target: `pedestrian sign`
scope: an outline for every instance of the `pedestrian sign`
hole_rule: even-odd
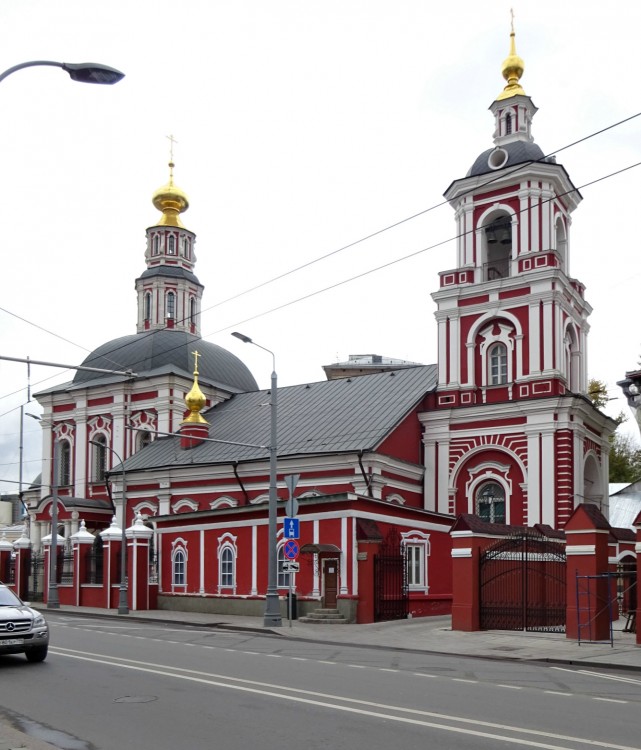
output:
[[[299,546],[297,541],[292,539],[288,539],[285,543],[283,547],[283,552],[285,557],[289,560],[294,560],[298,557],[299,551]]]
[[[299,518],[284,517],[284,537],[287,539],[300,539],[299,528]]]

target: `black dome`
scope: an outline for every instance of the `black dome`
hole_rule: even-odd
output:
[[[501,146],[500,149],[507,154],[507,159],[501,159],[495,163],[500,164],[500,168],[507,168],[522,163],[545,160],[545,155],[539,146],[533,142],[525,141],[515,141]],[[469,177],[498,171],[489,166],[489,156],[498,149],[495,147],[485,151],[478,156],[467,175]]]
[[[236,392],[254,391],[258,389],[257,383],[244,363],[228,351],[195,335],[179,330],[164,329],[135,334],[115,339],[100,346],[83,361],[82,366],[114,370],[131,370],[138,374],[147,374],[162,369],[184,374],[189,377],[193,374],[194,366],[193,351],[199,351],[198,369],[201,382],[220,385]],[[105,377],[105,373],[78,370],[73,380],[74,384],[80,384]]]

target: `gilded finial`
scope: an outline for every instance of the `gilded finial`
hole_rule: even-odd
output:
[[[510,10],[511,18],[510,49],[508,57],[504,61],[502,67],[502,75],[508,83],[503,90],[497,97],[496,101],[503,100],[518,95],[526,95],[520,84],[520,79],[523,74],[525,65],[521,57],[518,56],[516,51],[514,21],[515,15],[513,9]]]
[[[198,379],[198,357],[201,356],[196,350],[193,354],[195,362],[194,367],[194,381],[191,389],[185,397],[185,402],[190,413],[181,424],[207,424],[207,421],[201,416],[200,412],[206,403],[206,399],[199,386]]]

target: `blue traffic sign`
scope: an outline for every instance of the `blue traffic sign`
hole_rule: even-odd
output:
[[[297,541],[291,539],[286,541],[283,547],[283,552],[285,557],[290,560],[294,560],[298,557],[299,551],[299,546]]]
[[[284,517],[284,537],[287,539],[300,539],[299,528],[299,518]]]

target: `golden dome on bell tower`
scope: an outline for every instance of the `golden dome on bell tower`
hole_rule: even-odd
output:
[[[520,84],[520,79],[523,74],[525,66],[523,59],[517,55],[516,50],[514,24],[514,16],[512,12],[512,20],[510,38],[510,49],[508,57],[504,61],[502,67],[502,74],[507,83],[504,89],[496,98],[497,101],[502,100],[518,95],[526,95]]]

